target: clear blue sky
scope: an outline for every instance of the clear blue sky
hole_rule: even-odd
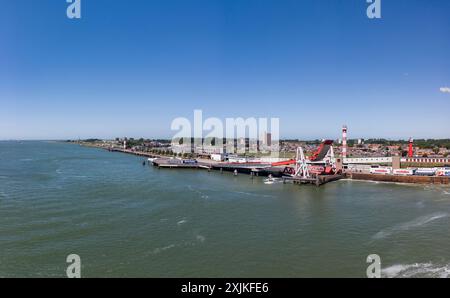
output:
[[[170,123],[174,117],[193,117],[193,109],[202,109],[206,117],[279,117],[282,138],[338,138],[343,123],[349,125],[349,137],[426,138],[450,138],[450,93],[440,91],[440,87],[450,87],[450,0],[382,0],[382,20],[369,20],[366,15],[366,0],[82,0],[82,20],[71,20],[66,17],[66,0],[0,0],[0,139],[48,139],[127,136],[132,137],[171,137]]]

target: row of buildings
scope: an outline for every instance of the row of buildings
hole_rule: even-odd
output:
[[[208,158],[219,155],[234,155],[259,156],[274,152],[285,158],[293,158],[298,147],[302,147],[307,154],[315,151],[321,140],[311,141],[287,140],[273,141],[270,133],[265,132],[258,140],[247,138],[224,139],[220,140],[216,138],[208,139],[201,139],[187,138],[171,140],[147,140],[141,139],[137,140],[130,138],[118,138],[113,141],[102,141],[101,146],[129,149],[136,151],[149,152],[159,151],[179,155],[193,155]],[[357,139],[347,140],[347,127],[344,126],[342,132],[342,138],[335,141],[334,150],[335,155],[345,158],[364,159],[372,159],[390,157],[414,158],[419,159],[423,162],[425,158],[431,158],[437,160],[445,160],[450,154],[450,148],[444,147],[425,148],[416,146],[404,141],[397,142],[382,140],[378,143],[377,140],[371,140]]]
[[[279,147],[278,142],[273,142],[271,133],[264,133],[259,140],[247,138],[228,139],[224,138],[221,140],[217,138],[207,139],[200,139],[188,138],[172,140],[170,147],[173,153],[180,154],[189,153],[198,155],[227,154],[241,154],[260,153],[279,152]]]

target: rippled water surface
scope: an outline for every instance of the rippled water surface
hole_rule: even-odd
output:
[[[162,170],[142,165],[142,158],[69,144],[50,142],[0,142],[0,276],[64,277],[67,266],[65,262],[67,255],[74,253],[81,256],[83,277],[365,277],[368,254],[379,254],[382,260],[383,275],[389,277],[448,277],[450,273],[450,188],[436,186],[406,185],[350,181],[334,182],[321,187],[277,184],[266,185],[261,178],[251,180],[250,176],[192,170]]]

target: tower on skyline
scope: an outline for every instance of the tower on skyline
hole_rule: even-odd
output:
[[[409,140],[409,146],[408,153],[408,157],[411,157],[409,158],[413,157],[413,139],[412,136]]]
[[[348,129],[346,125],[343,125],[342,130],[342,157],[345,158],[347,157],[347,131]]]

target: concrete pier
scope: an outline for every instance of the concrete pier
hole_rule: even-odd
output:
[[[294,183],[295,184],[313,184],[317,186],[320,186],[329,182],[336,181],[341,179],[345,176],[338,174],[335,175],[318,175],[315,177],[308,178],[294,177],[283,177],[284,182],[289,181]]]
[[[204,160],[196,163],[185,163],[182,159],[169,158],[147,153],[121,149],[114,149],[113,151],[136,155],[145,157],[156,158],[152,164],[158,168],[177,169],[205,169],[209,171],[213,170],[217,170],[221,172],[226,171],[230,172],[236,175],[240,173],[251,175],[253,177],[263,176],[282,177],[284,182],[290,181],[296,184],[312,184],[319,186],[343,178],[343,175],[319,175],[313,178],[283,177],[284,167],[273,167],[269,164],[251,163],[245,163],[241,164],[237,163],[224,163],[212,161],[208,162]]]
[[[184,164],[182,160],[174,159],[157,159],[153,161],[153,165],[158,167],[159,168],[175,168],[182,169],[180,168],[189,169],[196,169],[200,167],[201,166],[197,163],[193,164],[189,163],[185,163]]]
[[[348,173],[347,176],[348,178],[358,180],[364,180],[386,182],[404,183],[427,184],[442,184],[446,185],[450,184],[450,177],[444,176],[408,176],[386,175],[373,174],[357,173]]]

